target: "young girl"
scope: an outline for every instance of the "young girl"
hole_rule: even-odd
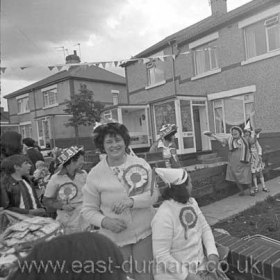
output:
[[[151,146],[150,151],[151,152],[161,151],[164,159],[165,159],[167,169],[168,168],[177,168],[181,166],[181,165],[178,158],[176,150],[175,137],[176,132],[177,134],[177,128],[175,124],[164,124],[160,130],[160,138]]]
[[[174,169],[156,168],[155,171],[169,186],[165,190],[163,194],[163,201],[152,221],[152,229],[153,251],[155,264],[154,271],[154,276],[155,280],[191,280],[214,279],[228,279],[222,271],[218,270],[219,256],[211,229],[200,209],[195,199],[191,197],[191,193],[192,187],[191,180],[186,171],[182,169]]]
[[[256,138],[256,140],[254,144],[253,142],[250,146],[251,156],[251,170],[253,179],[254,187],[254,191],[256,194],[259,190],[257,182],[257,173],[259,173],[260,180],[262,185],[262,190],[265,192],[269,192],[269,189],[266,187],[263,174],[264,164],[262,161],[262,149],[259,143]],[[244,129],[244,134],[247,139],[251,138],[256,132],[249,129],[249,128],[245,128],[247,129]]]

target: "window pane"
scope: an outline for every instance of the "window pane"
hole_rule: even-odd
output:
[[[218,67],[217,60],[217,50],[216,48],[212,48],[208,51],[210,51],[211,59],[211,69],[219,68]]]
[[[205,72],[211,70],[210,61],[210,54],[209,49],[205,49],[204,51],[205,55]]]
[[[264,23],[265,22],[261,21],[257,23],[249,26],[245,29],[246,50],[247,59],[250,58],[263,54],[267,52],[266,43],[266,37]]]
[[[162,65],[164,65],[159,63],[159,62],[153,61],[155,62],[147,64],[147,69],[148,81],[148,85],[151,85],[159,83],[163,81],[164,81],[164,70],[162,69]]]
[[[196,50],[195,52],[196,74],[200,74],[205,72],[205,56],[204,52],[200,49]]]
[[[159,132],[159,131],[163,124],[176,124],[175,105],[174,101],[171,101],[163,104],[155,105],[155,116],[157,135]]]
[[[181,111],[182,129],[183,132],[188,132],[193,131],[192,126],[191,109],[190,105],[190,101],[186,100],[181,100],[180,103]]]
[[[183,143],[184,149],[194,148],[194,144],[193,137],[183,137]]]
[[[272,51],[280,48],[280,24],[278,24],[268,28],[267,27],[268,44],[268,51]]]
[[[199,48],[195,49],[195,63],[196,75],[199,74],[212,70],[218,67],[217,58],[217,54],[216,43],[215,41],[201,46]]]
[[[232,126],[244,126],[244,120],[243,101],[243,96],[239,97],[228,98],[224,100],[225,119],[226,127],[226,132],[229,133]]]
[[[155,70],[155,83],[158,83],[163,81],[164,79],[164,74],[163,70],[160,69],[156,67],[154,70]]]
[[[215,117],[214,115],[215,121],[216,133],[224,133],[223,117],[223,113],[222,108],[216,108],[214,111]]]

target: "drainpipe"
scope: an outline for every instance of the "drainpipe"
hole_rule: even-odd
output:
[[[172,76],[174,77],[172,77],[174,89],[174,94],[176,97],[177,93],[177,88],[175,78],[175,61],[172,56]],[[174,52],[174,43],[176,43],[176,40],[171,40],[173,41],[169,41],[168,44],[171,48],[171,53],[173,56]]]

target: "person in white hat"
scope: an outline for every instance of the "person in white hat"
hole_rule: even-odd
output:
[[[164,159],[165,159],[166,163],[166,167],[168,168],[172,167],[173,168],[177,168],[181,166],[180,162],[178,158],[176,150],[177,148],[175,142],[175,135],[177,132],[177,128],[175,124],[166,124],[161,127],[160,131],[160,135],[159,139],[155,142],[153,144],[150,149],[150,152],[154,152],[161,151]]]
[[[162,195],[163,201],[151,223],[152,227],[153,254],[154,256],[154,280],[191,280],[214,279],[225,279],[222,271],[218,270],[219,255],[211,229],[200,209],[195,199],[191,197],[192,184],[187,172],[183,169],[156,168],[155,171],[168,186],[164,191]],[[206,278],[212,276],[214,278]]]
[[[63,150],[57,159],[61,169],[52,176],[46,187],[43,202],[49,211],[57,210],[57,220],[63,225],[66,233],[71,233],[80,231],[86,228],[88,225],[84,220],[80,214],[83,198],[82,189],[86,182],[87,175],[86,171],[82,169],[84,162],[84,149],[76,146],[71,147]]]

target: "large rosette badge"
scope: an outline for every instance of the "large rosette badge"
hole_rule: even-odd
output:
[[[59,189],[58,192],[58,199],[65,201],[67,203],[71,200],[75,198],[78,192],[77,186],[73,183],[71,182],[67,182],[63,184],[62,184]]]
[[[124,172],[123,175],[124,182],[128,185],[129,189],[128,194],[130,196],[142,193],[144,192],[144,189],[148,182],[148,170],[141,165],[137,164],[129,166]]]

